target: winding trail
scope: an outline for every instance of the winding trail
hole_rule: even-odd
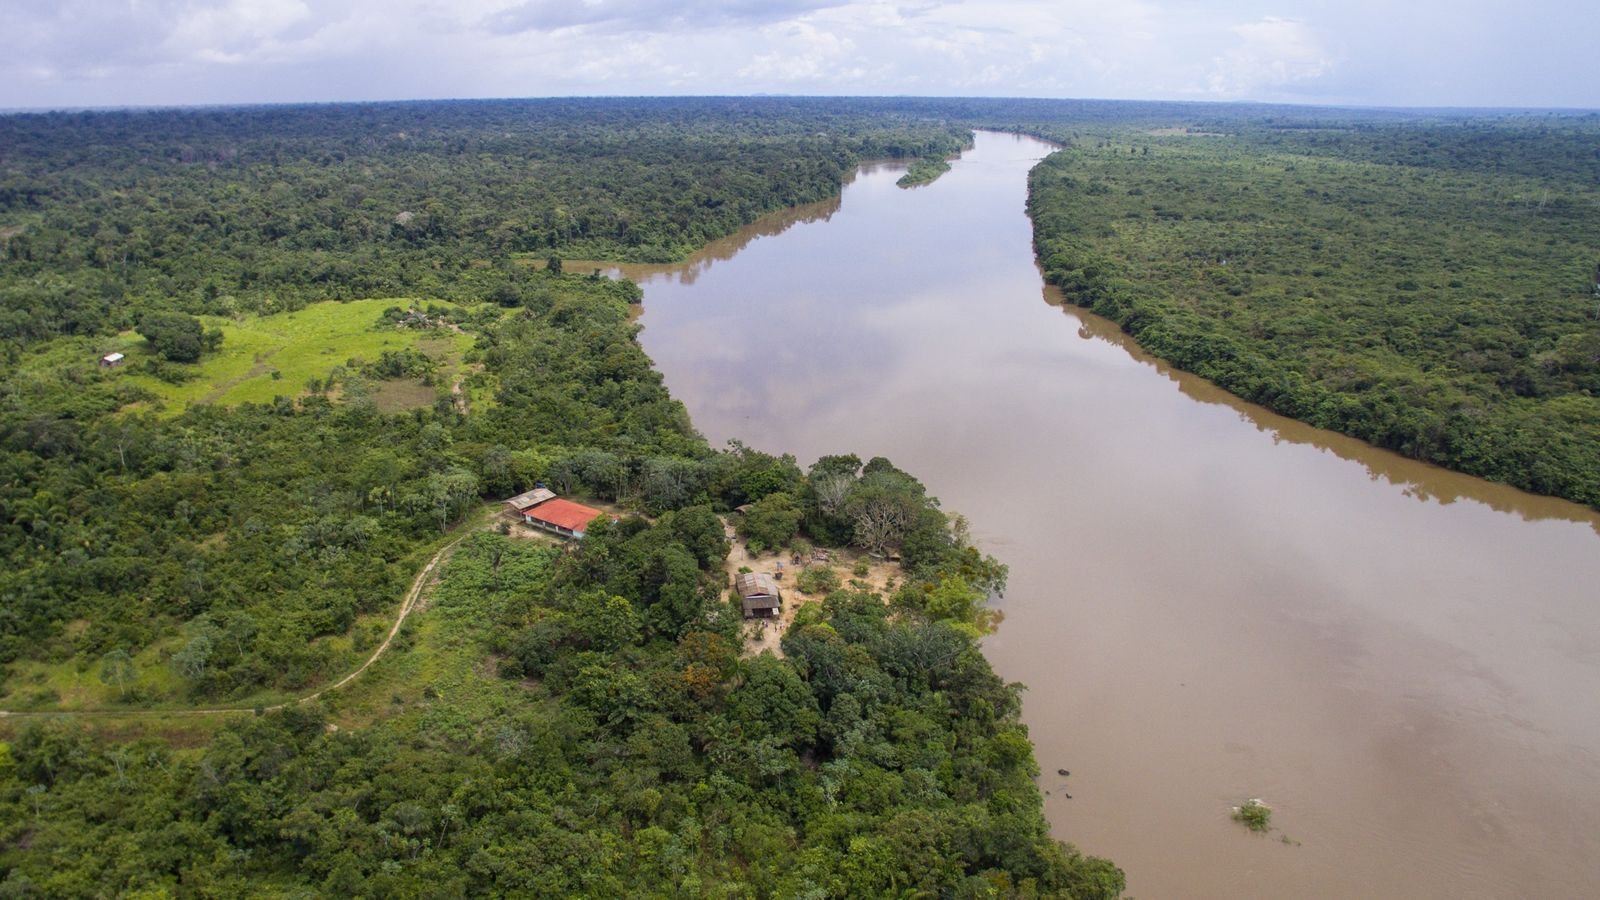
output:
[[[404,598],[396,618],[384,639],[361,665],[337,681],[298,698],[258,708],[265,712],[276,711],[311,702],[354,681],[378,661],[389,648],[410,614],[417,609],[424,590],[442,560],[470,534],[470,530],[437,551],[416,576]],[[123,708],[47,711],[14,711],[0,710],[0,718],[105,717],[184,717],[256,712],[257,706],[227,706],[206,708],[170,709],[164,710]]]

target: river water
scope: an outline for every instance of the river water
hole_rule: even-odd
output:
[[[1271,414],[1151,359],[1102,319],[1061,305],[1043,285],[1031,253],[1025,174],[1051,148],[1030,139],[980,133],[975,146],[932,186],[899,190],[895,166],[865,166],[837,201],[794,210],[711,247],[682,267],[625,267],[645,287],[642,342],[706,436],[797,455],[804,466],[825,452],[885,456],[922,479],[948,509],[965,513],[980,544],[1012,566],[1003,626],[984,645],[1000,674],[1028,685],[1024,706],[1056,835],[1122,865],[1136,897],[1600,897],[1600,518],[1583,508],[1445,472]],[[1277,829],[1263,838],[1229,820],[1230,806],[1252,796],[1268,802]]]

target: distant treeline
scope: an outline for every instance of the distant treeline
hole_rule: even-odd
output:
[[[136,311],[151,307],[218,314],[280,309],[318,300],[419,293],[450,297],[460,271],[477,263],[518,255],[663,261],[673,260],[774,210],[834,196],[852,167],[865,158],[943,157],[967,143],[967,128],[872,101],[678,99],[436,102],[0,115],[0,341],[14,343],[130,325]]]

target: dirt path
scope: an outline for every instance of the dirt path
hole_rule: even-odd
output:
[[[340,689],[360,676],[379,660],[388,649],[411,613],[418,610],[423,592],[438,566],[468,535],[457,538],[436,552],[415,578],[405,596],[395,621],[384,639],[362,665],[335,682],[324,686],[311,693],[292,700],[261,707],[262,711],[275,711],[311,702],[332,691]],[[104,709],[20,712],[0,710],[0,718],[94,717],[149,716],[183,717],[253,712],[258,708],[253,706],[228,706],[224,707],[163,710],[127,709]]]
[[[459,372],[451,387],[453,401],[458,412],[465,417],[469,411],[469,398],[464,389],[464,382],[472,376],[484,371],[484,364],[475,362]]]
[[[270,371],[269,359],[278,352],[276,348],[256,355],[252,368],[243,374],[226,380],[209,392],[197,402],[202,405],[216,404],[226,393],[244,382],[261,376]]]
[[[361,675],[375,663],[387,650],[410,614],[417,609],[423,592],[439,563],[465,538],[464,534],[439,550],[428,562],[414,580],[404,599],[396,620],[382,642],[362,665],[336,682],[295,700],[266,707],[269,712],[310,702],[331,691],[341,688]]]

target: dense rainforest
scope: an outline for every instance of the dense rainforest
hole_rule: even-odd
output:
[[[222,315],[282,310],[320,299],[419,294],[454,299],[460,270],[478,261],[513,256],[673,260],[776,209],[835,196],[843,179],[862,159],[951,155],[968,141],[969,130],[872,101],[674,99],[670,100],[495,101],[15,115],[0,117],[0,314],[0,341],[12,343],[127,326],[147,308]]]
[[[1045,126],[1028,129],[1068,144],[1031,174],[1030,208],[1041,265],[1070,301],[1113,319],[1149,351],[1278,412],[1429,462],[1526,489],[1600,507],[1600,117],[1588,116],[1431,117],[1410,122],[1303,120],[1287,112],[1270,121],[1209,117],[1196,110],[1169,129]]]
[[[737,614],[705,572],[727,552],[721,523],[706,505],[596,526],[576,552],[481,531],[464,541],[435,591],[425,634],[413,634],[382,676],[394,692],[375,721],[340,729],[320,706],[232,720],[195,750],[175,750],[163,741],[97,742],[76,726],[52,722],[23,728],[0,753],[0,889],[12,896],[72,896],[138,892],[237,897],[308,889],[339,896],[578,895],[854,897],[916,892],[952,896],[1118,896],[1123,876],[1112,866],[1052,841],[1040,810],[1030,745],[1018,718],[1018,690],[995,677],[962,619],[930,612],[914,586],[888,606],[880,597],[845,589],[806,609],[783,640],[787,658],[739,656]],[[747,480],[797,474],[783,461],[743,454]]]
[[[1000,683],[979,651],[985,599],[1006,577],[911,475],[884,459],[826,456],[810,467],[744,446],[708,448],[638,346],[629,312],[639,288],[592,273],[584,259],[675,259],[776,209],[832,196],[860,160],[911,157],[929,179],[977,126],[1029,131],[1066,147],[1034,170],[1030,204],[1042,266],[1070,299],[1113,318],[1154,352],[1282,412],[1471,473],[1600,505],[1596,122],[1590,118],[1017,100],[691,98],[464,102],[35,114],[0,116],[0,452],[0,709],[96,713],[87,718],[0,717],[0,894],[22,896],[328,894],[358,895],[1117,896],[1121,872],[1049,839],[1015,687]],[[749,655],[727,583],[725,519],[754,552],[808,543],[898,556],[905,577],[890,591],[833,579],[782,639],[783,658]],[[494,501],[541,482],[617,512],[572,549],[500,533]],[[295,706],[371,656],[418,573],[421,599],[384,656],[348,687]]]
[[[1005,567],[980,553],[917,480],[885,460],[830,456],[809,467],[743,446],[708,448],[635,341],[635,285],[544,263],[593,256],[677,256],[778,206],[829,196],[862,157],[946,155],[968,138],[964,126],[874,102],[687,100],[432,104],[73,114],[0,117],[1,339],[0,434],[6,477],[0,488],[0,709],[0,755],[0,893],[10,896],[337,894],[355,896],[510,894],[609,896],[1118,896],[1121,872],[1050,838],[1015,687],[996,678],[977,645]],[[835,580],[783,637],[784,658],[743,654],[740,607],[727,596],[725,516],[752,547],[851,546],[899,557],[903,579],[883,594]],[[618,511],[573,548],[507,533],[496,500],[540,483]],[[384,638],[407,587],[429,561],[417,609],[361,678],[304,706],[292,702],[354,670]]]

